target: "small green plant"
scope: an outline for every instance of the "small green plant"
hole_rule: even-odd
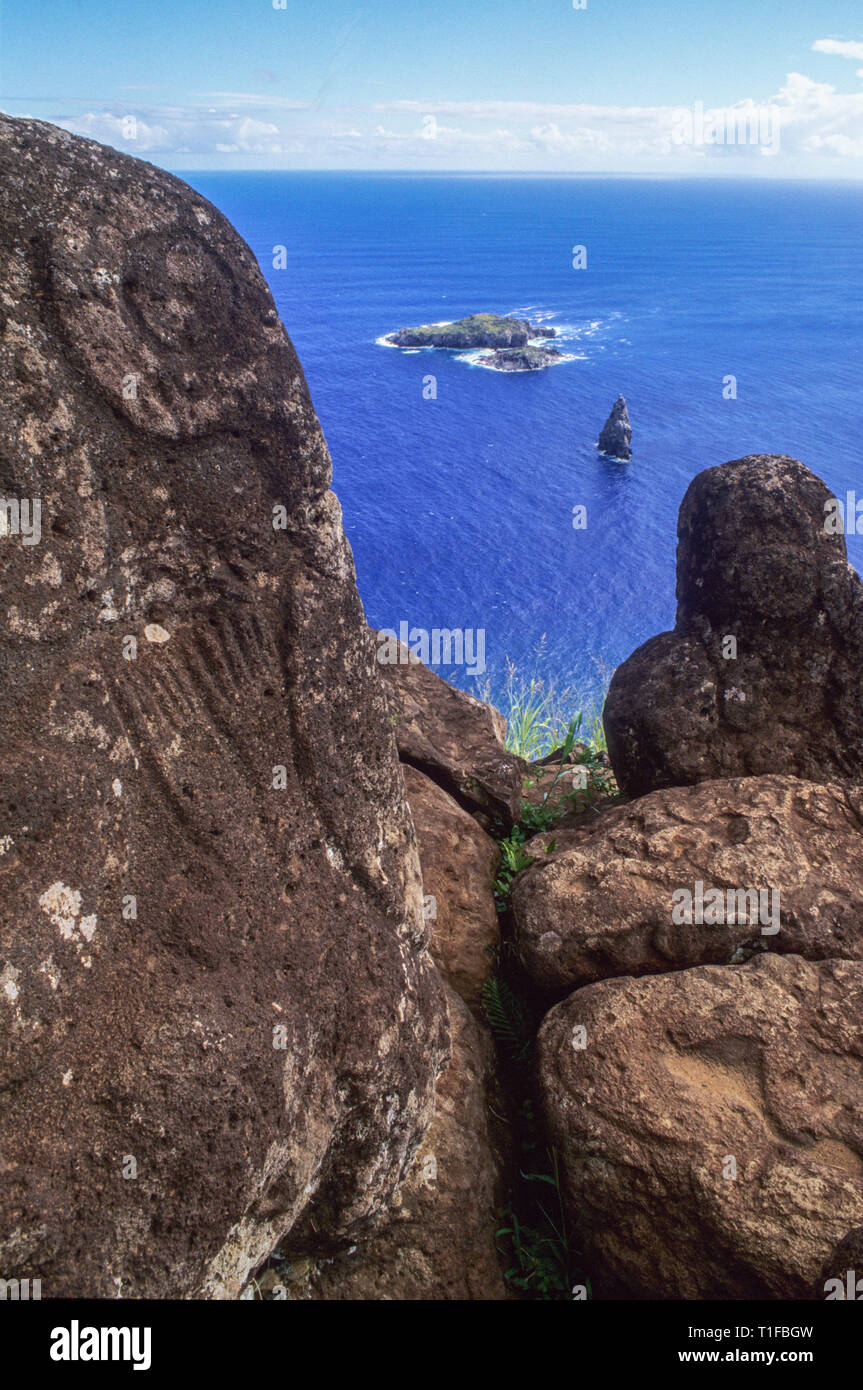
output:
[[[576,1277],[562,1190],[557,1149],[548,1147],[534,1109],[532,1090],[536,1031],[539,1017],[498,970],[484,983],[483,1004],[512,1093],[519,1101],[513,1112],[513,1138],[518,1158],[518,1177],[509,1204],[501,1213],[495,1242],[506,1263],[504,1277],[510,1285],[527,1297],[540,1300],[559,1300],[568,1298]]]
[[[502,1214],[503,1225],[498,1229],[496,1236],[498,1247],[504,1255],[514,1261],[504,1272],[504,1278],[510,1285],[541,1300],[563,1299],[567,1289],[556,1242],[536,1229],[520,1223],[515,1212],[509,1207]],[[508,1246],[501,1246],[501,1241],[508,1242]]]
[[[547,1204],[534,1195],[537,1226],[522,1223],[512,1206],[502,1213],[503,1224],[496,1232],[497,1247],[514,1262],[504,1271],[504,1277],[512,1286],[541,1300],[560,1300],[569,1296],[571,1273],[570,1250],[557,1151],[553,1147],[547,1151],[548,1171],[542,1172],[520,1173],[525,1184],[546,1185],[552,1190]]]
[[[549,1147],[535,1115],[532,1097],[534,1049],[540,1015],[518,991],[518,974],[502,973],[499,958],[494,971],[483,987],[483,1005],[513,1102],[513,1139],[520,1162],[507,1207],[502,1211],[495,1241],[506,1263],[505,1278],[523,1297],[541,1300],[568,1300],[576,1278],[562,1192],[557,1150]],[[600,755],[606,746],[600,717],[595,708],[565,712],[570,691],[558,693],[541,681],[535,671],[527,683],[518,683],[513,666],[509,662],[504,708],[508,721],[507,748],[532,762],[556,752],[560,763],[538,804],[523,802],[519,821],[507,832],[500,822],[491,828],[500,846],[501,864],[493,887],[497,909],[502,918],[509,910],[513,879],[536,861],[525,849],[526,842],[547,831],[572,810],[583,810],[614,787]],[[549,799],[563,778],[573,773],[573,762],[586,767],[587,775],[570,793]],[[505,935],[500,958],[511,959],[515,948]],[[541,853],[551,854],[556,846],[556,838],[546,839]],[[483,700],[491,701],[488,685],[481,692]],[[589,1280],[577,1281],[590,1290]]]
[[[519,827],[515,827],[512,836],[500,841],[501,863],[493,887],[496,906],[499,913],[505,912],[508,908],[511,885],[516,876],[534,862],[534,858],[523,851],[523,844],[528,835]]]
[[[485,981],[482,992],[484,1011],[493,1034],[502,1051],[514,1062],[521,1063],[527,1061],[533,1042],[533,1026],[524,1007],[512,989],[499,973],[495,973]]]
[[[581,810],[612,791],[612,784],[606,769],[589,751],[582,760],[588,771],[586,787],[577,789],[551,803],[549,798],[561,779],[572,772],[572,765],[565,765],[574,745],[580,726],[580,716],[569,725],[562,747],[562,765],[547,789],[539,805],[523,802],[520,819],[507,836],[503,836],[503,827],[499,822],[491,829],[496,833],[501,854],[501,862],[493,887],[498,913],[502,915],[508,910],[512,885],[514,878],[536,860],[523,849],[525,842],[548,830],[559,820],[573,810]],[[552,840],[545,845],[545,854],[551,854],[556,842]]]
[[[567,764],[582,723],[583,715],[580,713],[571,721],[567,729],[563,743],[560,749],[560,768],[545,793],[542,805],[546,805],[552,792],[567,770]]]

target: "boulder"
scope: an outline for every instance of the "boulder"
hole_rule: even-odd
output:
[[[663,1299],[808,1299],[815,1280],[839,1240],[863,1219],[863,963],[838,960],[815,962],[771,953],[738,967],[704,966],[651,978],[606,980],[577,991],[547,1014],[538,1038],[538,1082],[550,1138],[562,1158],[569,1211],[581,1233],[597,1296]]]
[[[736,962],[759,950],[799,954],[809,958],[863,958],[863,789],[808,783],[792,777],[769,776],[709,782],[654,792],[573,830],[558,827],[529,841],[524,848],[537,861],[518,878],[512,895],[518,953],[534,984],[549,990],[569,989],[611,976],[652,974],[702,964]],[[718,888],[724,901],[708,895]]]
[[[501,939],[492,885],[500,862],[500,850],[488,834],[440,787],[408,764],[403,767],[407,797],[417,834],[427,917],[431,934],[431,953],[445,979],[476,1013],[483,1017],[482,986],[493,967],[493,957]]]
[[[678,522],[677,615],[674,631],[650,639],[615,671],[603,714],[609,751],[619,785],[632,798],[659,788],[722,778],[785,772],[812,781],[863,780],[863,585],[847,561],[844,538],[827,525],[833,504],[828,487],[800,462],[785,456],[754,455],[709,469],[696,476],[683,499]]]
[[[330,478],[330,462],[301,369],[252,253],[215,208],[176,177],[43,123],[0,117],[0,254],[2,281],[0,455],[4,496],[20,504],[0,541],[0,737],[4,760],[0,826],[0,1073],[4,1096],[0,1119],[0,1269],[5,1277],[41,1277],[43,1297],[232,1296],[289,1230],[297,1243],[349,1239],[389,1204],[431,1119],[435,1081],[448,1056],[442,986],[427,950],[418,858],[390,721]]]
[[[506,720],[495,708],[448,684],[419,660],[403,643],[395,643],[385,633],[377,636],[379,668],[388,695],[400,759],[425,773],[471,813],[480,815],[488,823],[499,818],[508,827],[520,817],[522,779],[526,765],[505,749]],[[387,660],[395,650],[399,660]]]
[[[631,442],[632,430],[625,398],[620,394],[599,436],[598,447],[601,452],[613,458],[628,460],[632,457]]]
[[[496,1301],[509,1298],[495,1244],[501,1200],[502,1163],[489,1122],[488,1104],[494,1093],[492,1045],[456,993],[447,991],[453,1057],[439,1084],[434,1118],[404,1183],[395,1196],[390,1219],[380,1229],[332,1259],[306,1266],[304,1280],[284,1286],[292,1297],[334,1300]]]

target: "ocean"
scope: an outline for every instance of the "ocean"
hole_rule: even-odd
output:
[[[227,215],[254,250],[300,358],[333,458],[334,477],[368,620],[379,627],[484,631],[486,672],[478,679],[497,698],[509,662],[589,701],[598,697],[608,673],[648,637],[674,625],[676,514],[688,482],[705,467],[759,451],[801,458],[842,498],[849,489],[863,499],[860,440],[863,429],[863,187],[854,184],[644,179],[286,173],[186,174],[181,175]],[[529,317],[556,327],[572,360],[537,372],[498,374],[444,351],[401,352],[377,341],[399,327],[458,318],[478,310]],[[598,434],[619,392],[626,396],[633,427],[633,458],[624,464],[598,455]],[[446,678],[476,694],[476,677],[463,665],[436,667]],[[846,537],[851,563],[863,568],[863,536]],[[586,247],[587,268],[573,269],[575,247]],[[585,529],[573,527],[575,507],[586,507]]]

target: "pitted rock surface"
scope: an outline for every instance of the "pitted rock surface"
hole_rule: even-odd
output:
[[[446,989],[452,1044],[452,1061],[438,1083],[435,1115],[386,1223],[357,1246],[315,1266],[301,1296],[329,1300],[441,1300],[502,1301],[513,1297],[504,1281],[495,1238],[504,1201],[503,1160],[489,1117],[489,1104],[500,1103],[495,1094],[493,1047],[489,1037],[454,991]]]
[[[500,945],[500,929],[492,886],[500,864],[500,849],[475,820],[436,784],[407,764],[403,768],[407,797],[417,835],[423,881],[425,910],[430,929],[432,955],[443,977],[485,1023],[481,989],[493,968]]]
[[[797,956],[763,955],[742,966],[704,966],[646,979],[614,978],[580,989],[546,1015],[538,1039],[538,1075],[543,1110],[566,1177],[566,1196],[573,1221],[584,1234],[585,1257],[598,1297],[670,1299],[806,1299],[837,1243],[863,1221],[863,963],[838,960],[808,962]]]
[[[41,1277],[43,1296],[231,1296],[289,1230],[297,1241],[348,1239],[391,1200],[431,1119],[434,1083],[448,1056],[442,987],[427,950],[418,859],[388,711],[331,482],[329,456],[298,361],[250,251],[218,211],[179,180],[131,158],[39,122],[0,117],[0,382],[0,484],[4,497],[42,503],[38,544],[12,532],[0,537],[0,724],[4,764],[0,805],[0,1047],[1,1269],[4,1277]]]
[[[833,957],[863,959],[863,788],[816,784],[789,777],[772,776],[701,783],[694,787],[664,789],[604,813],[578,829],[557,828],[533,838],[523,848],[536,862],[518,877],[512,896],[518,953],[534,984],[548,990],[572,988],[611,976],[651,974],[708,963],[735,964],[758,952],[797,953],[813,959]]]
[[[380,671],[390,703],[400,759],[428,776],[478,819],[485,829],[498,819],[508,828],[519,819],[522,800],[522,784],[528,765],[505,748],[506,720],[495,708],[446,683],[404,646],[378,634],[376,638]],[[380,659],[398,652],[399,661]]]
[[[609,750],[618,785],[632,798],[662,787],[687,785],[711,779],[784,773],[815,781],[863,781],[863,584],[847,561],[844,536],[827,529],[832,495],[826,485],[799,461],[783,456],[753,455],[706,470],[692,481],[681,505],[678,524],[677,615],[674,631],[651,638],[615,671],[603,713]]]

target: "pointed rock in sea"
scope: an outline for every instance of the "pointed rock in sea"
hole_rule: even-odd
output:
[[[629,460],[632,455],[631,445],[632,431],[625,398],[620,394],[599,437],[598,446],[600,451],[612,457]]]

